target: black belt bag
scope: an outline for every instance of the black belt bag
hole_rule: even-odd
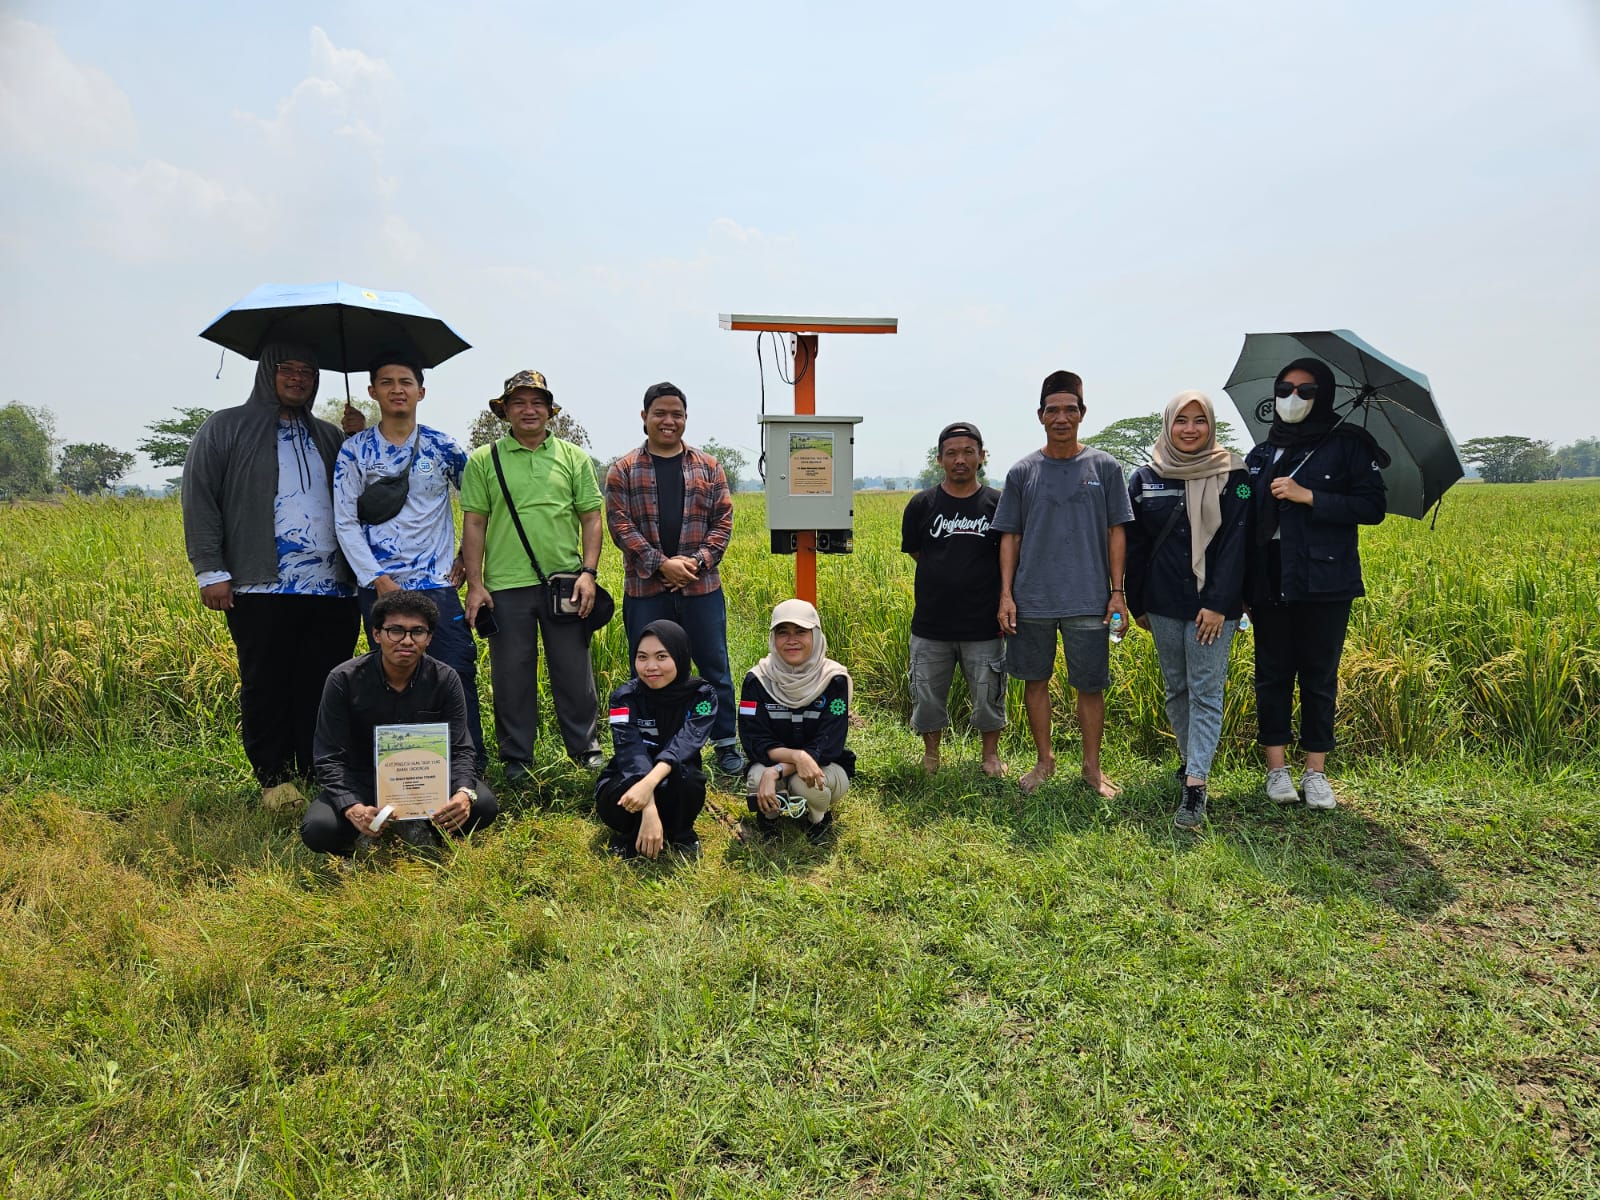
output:
[[[420,444],[420,426],[416,432],[410,457],[405,468],[398,475],[379,478],[368,484],[357,499],[356,514],[360,523],[370,525],[386,523],[399,514],[408,496],[411,469],[415,462]]]

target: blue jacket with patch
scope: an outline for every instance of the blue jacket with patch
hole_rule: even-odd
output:
[[[647,774],[656,764],[665,762],[686,773],[701,775],[701,751],[709,736],[717,705],[714,689],[707,681],[696,679],[697,688],[690,700],[680,729],[662,744],[658,718],[652,703],[653,690],[635,677],[614,689],[610,699],[610,725],[613,753],[597,783],[597,793],[616,780],[636,780]]]
[[[1206,550],[1206,580],[1204,588],[1197,588],[1191,557],[1191,531],[1185,501],[1185,480],[1165,480],[1148,464],[1135,470],[1127,486],[1135,520],[1124,527],[1126,539],[1125,585],[1128,610],[1135,618],[1149,613],[1190,622],[1202,608],[1221,613],[1227,619],[1237,619],[1242,613],[1246,558],[1250,526],[1252,489],[1246,468],[1229,473],[1220,497],[1221,522]],[[1169,522],[1173,521],[1171,533],[1155,548]]]
[[[741,690],[738,721],[739,736],[745,753],[750,762],[768,766],[775,765],[768,752],[775,747],[804,750],[822,767],[837,762],[851,778],[855,775],[856,755],[845,745],[848,729],[849,679],[844,676],[835,677],[814,701],[800,709],[791,709],[770,695],[754,674],[746,674]]]

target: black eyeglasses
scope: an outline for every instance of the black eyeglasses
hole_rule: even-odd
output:
[[[391,625],[379,627],[378,632],[397,642],[409,640],[414,641],[425,640],[431,636],[431,630],[425,627],[405,627]]]
[[[1303,383],[1297,386],[1286,381],[1278,381],[1274,388],[1274,394],[1279,398],[1286,398],[1297,392],[1301,398],[1309,402],[1315,402],[1319,394],[1319,386],[1314,382]]]

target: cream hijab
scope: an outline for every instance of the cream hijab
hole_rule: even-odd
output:
[[[1185,500],[1191,535],[1191,565],[1198,589],[1203,589],[1206,579],[1206,553],[1212,538],[1221,525],[1220,497],[1229,473],[1244,467],[1243,460],[1235,453],[1217,444],[1214,408],[1209,398],[1198,390],[1179,392],[1167,405],[1163,415],[1162,431],[1151,450],[1151,466],[1162,478],[1185,481]],[[1198,403],[1204,409],[1211,435],[1199,451],[1188,453],[1179,450],[1171,439],[1172,426],[1177,415],[1191,403]]]
[[[777,604],[772,614],[768,631],[786,622],[813,631],[811,654],[800,666],[790,666],[777,653],[774,634],[769,632],[769,653],[750,670],[771,696],[790,709],[800,709],[814,702],[835,678],[844,676],[853,703],[853,683],[845,667],[826,657],[827,645],[816,609],[804,600],[790,599]]]

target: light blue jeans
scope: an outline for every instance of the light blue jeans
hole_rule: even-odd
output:
[[[1222,728],[1224,687],[1231,643],[1237,628],[1237,621],[1226,620],[1215,642],[1205,646],[1196,639],[1195,623],[1150,613],[1148,617],[1165,684],[1165,707],[1187,775],[1203,779],[1208,777]]]

